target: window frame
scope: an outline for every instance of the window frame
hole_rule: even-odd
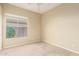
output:
[[[14,17],[19,19],[19,18],[24,20],[25,22],[26,20],[26,30],[27,28],[26,32],[26,36],[21,37],[9,38],[6,37],[6,30],[8,29],[5,28],[5,34],[6,39],[10,40],[13,39],[26,39],[27,38],[28,28],[27,24],[28,25],[27,23],[29,22],[27,22],[28,18],[23,16],[16,15],[8,13],[5,13],[5,21],[6,19],[5,23],[6,21],[6,26],[5,26],[6,28],[7,24],[7,17],[9,16],[10,17]]]

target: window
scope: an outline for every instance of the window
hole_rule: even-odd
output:
[[[27,21],[26,23],[27,18],[23,18],[22,16],[11,15],[10,14],[6,15],[6,38],[12,38],[25,37],[27,36]]]

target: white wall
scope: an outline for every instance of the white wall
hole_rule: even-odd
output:
[[[0,4],[0,49],[2,49],[2,6]]]
[[[9,13],[15,15],[26,17],[28,17],[27,21],[26,19],[27,23],[27,32],[26,39],[24,38],[16,38],[12,40],[7,40],[5,31],[6,29],[6,23],[5,25],[6,21],[5,23],[6,19],[2,19],[4,20],[4,25],[3,23],[4,28],[3,33],[3,48],[11,47],[16,46],[18,46],[30,43],[36,42],[40,42],[40,14],[35,13],[27,10],[16,7],[8,4],[3,4],[3,18],[5,13]]]
[[[79,52],[79,4],[62,4],[62,5],[56,8],[55,9],[48,12],[42,15],[42,37],[43,41],[48,42],[50,44],[55,44],[65,48],[71,50],[78,52]]]

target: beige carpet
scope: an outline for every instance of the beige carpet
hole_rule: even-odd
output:
[[[73,53],[63,49],[53,46],[49,45],[45,43],[37,43],[33,44],[27,45],[16,47],[5,49],[1,51],[0,52],[1,57],[2,55],[5,56],[77,56],[78,54]]]

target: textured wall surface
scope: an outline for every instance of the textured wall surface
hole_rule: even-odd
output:
[[[48,12],[42,15],[42,36],[43,34],[42,39],[50,44],[54,44],[64,47],[64,48],[79,52],[79,4],[63,4],[58,7],[52,10],[51,10]]]
[[[6,48],[8,47],[21,45],[29,43],[36,42],[40,41],[40,14],[34,13],[30,11],[16,7],[8,4],[3,4],[3,17],[5,13],[8,13],[16,15],[23,16],[29,18],[25,21],[27,21],[27,34],[26,39],[24,38],[16,38],[11,40],[7,40],[6,37],[5,33],[6,27],[5,29],[6,24],[3,24],[4,28],[3,33],[3,47]],[[4,23],[6,20],[4,16],[3,21]]]
[[[0,49],[2,49],[2,6],[0,4]]]

